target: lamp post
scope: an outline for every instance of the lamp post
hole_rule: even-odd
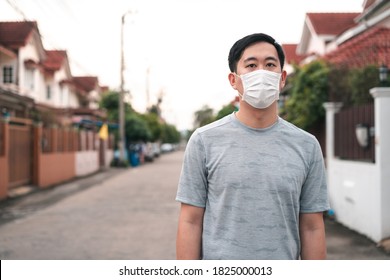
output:
[[[121,57],[120,78],[120,82],[119,105],[119,143],[120,160],[124,162],[126,161],[125,156],[125,119],[124,100],[124,96],[125,92],[124,87],[124,72],[125,68],[124,57],[124,27],[125,19],[126,15],[131,14],[134,12],[130,10],[123,14],[121,18]]]
[[[384,87],[388,86],[387,77],[388,73],[388,69],[386,65],[384,63],[380,66],[379,71],[379,73],[380,85]]]

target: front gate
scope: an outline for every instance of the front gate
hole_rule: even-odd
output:
[[[33,152],[33,137],[32,124],[31,120],[22,119],[16,118],[11,118],[9,129],[10,133],[9,136],[9,188],[12,188],[24,185],[31,184],[33,174],[32,170]]]

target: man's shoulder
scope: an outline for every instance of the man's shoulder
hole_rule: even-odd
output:
[[[308,140],[310,139],[316,141],[316,140],[315,136],[306,131],[287,121],[281,118],[280,117],[280,121],[282,128],[283,132],[288,134],[288,136],[293,137],[297,137],[302,138]]]
[[[227,127],[232,121],[232,115],[230,114],[226,116],[209,124],[208,124],[197,129],[196,130],[197,133],[201,135],[203,134],[214,133],[218,133],[218,131]]]

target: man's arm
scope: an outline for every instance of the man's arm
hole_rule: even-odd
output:
[[[325,231],[325,227],[323,219],[323,213],[322,212],[318,213],[300,213],[300,222],[299,227],[301,243],[301,259],[306,260],[315,260],[326,259],[326,250]]]
[[[204,208],[192,206],[187,204],[181,203],[181,209],[179,218],[176,245],[176,257],[178,260],[191,259],[201,259],[201,251],[203,222]]]

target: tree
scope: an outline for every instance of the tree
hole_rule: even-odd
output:
[[[290,81],[292,84],[291,93],[288,100],[285,102],[284,113],[287,119],[288,120],[299,127],[306,130],[317,124],[318,122],[323,121],[325,115],[325,111],[322,104],[327,101],[328,91],[328,80],[329,68],[324,61],[317,60],[301,67],[296,68],[296,72]]]
[[[146,123],[148,127],[151,134],[151,136],[150,141],[154,142],[160,140],[162,135],[162,127],[159,121],[158,115],[152,112],[149,112],[149,113],[141,115],[141,117]]]
[[[138,114],[135,113],[131,114],[127,114],[125,120],[125,131],[127,143],[134,143],[140,141],[146,142],[150,140],[152,136],[148,126],[146,122],[138,115]]]
[[[105,109],[107,112],[107,119],[110,121],[118,121],[119,119],[119,93],[114,91],[109,91],[103,95],[101,101],[100,99],[99,107]],[[134,111],[130,104],[126,103],[124,103],[125,112],[125,116],[126,114],[134,112]]]
[[[181,139],[181,135],[179,131],[177,131],[176,127],[172,125],[168,124],[163,124],[162,127],[162,135],[161,139],[162,143],[179,143]]]
[[[195,120],[194,121],[194,127],[200,127],[212,122],[215,119],[213,115],[213,109],[209,107],[206,105],[205,104],[202,108],[194,113]]]
[[[226,105],[220,110],[219,110],[215,118],[217,120],[222,118],[232,113],[237,110],[235,106],[231,103],[230,103]]]

